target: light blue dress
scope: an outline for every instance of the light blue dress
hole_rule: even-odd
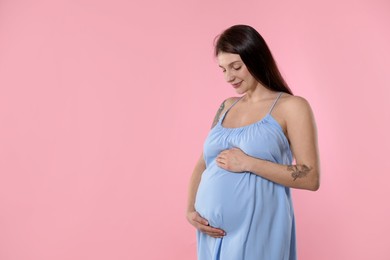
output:
[[[272,117],[271,113],[281,94],[281,92],[265,117],[259,121],[247,126],[236,128],[225,128],[222,123],[226,115],[239,99],[225,112],[217,124],[210,132],[204,144],[204,157],[206,164],[206,169],[203,173],[197,192],[195,207],[201,216],[208,220],[211,226],[223,229],[227,234],[222,238],[213,238],[197,230],[198,254],[198,260],[296,260],[295,225],[293,207],[289,188],[275,183],[249,172],[241,173],[235,173],[227,171],[216,165],[215,158],[221,151],[235,147],[239,148],[249,155],[280,164],[290,165],[292,161],[292,153],[287,139],[277,121]]]

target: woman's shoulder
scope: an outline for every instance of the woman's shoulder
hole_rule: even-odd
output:
[[[278,105],[280,110],[285,116],[290,117],[298,117],[308,113],[311,113],[311,108],[309,103],[304,97],[291,95],[286,93],[284,93],[281,97],[278,103],[280,103]]]
[[[279,103],[279,105],[282,109],[282,107],[287,110],[304,110],[310,108],[310,105],[308,101],[303,97],[299,96],[291,95],[287,93],[284,93],[281,97],[278,103]]]
[[[215,126],[218,121],[221,117],[234,103],[235,102],[240,98],[238,97],[230,97],[224,100],[223,100],[214,118],[214,120],[212,126]]]
[[[221,103],[224,105],[225,109],[229,108],[231,105],[239,99],[241,98],[239,97],[230,97],[226,99]]]
[[[222,114],[228,110],[234,103],[238,101],[241,97],[228,97],[230,98],[226,98],[222,103],[220,109],[221,114]]]

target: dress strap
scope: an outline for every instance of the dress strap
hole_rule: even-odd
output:
[[[269,114],[271,114],[272,111],[277,102],[283,93],[284,92],[280,92],[279,94],[273,103],[268,113]]]
[[[235,100],[231,106],[226,110],[220,119],[221,124],[222,122],[225,117],[225,116],[229,111],[238,101],[242,99],[243,96],[240,97],[236,99],[238,100]]]

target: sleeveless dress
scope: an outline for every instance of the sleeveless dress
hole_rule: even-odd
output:
[[[292,202],[289,188],[275,183],[249,172],[239,173],[230,172],[217,166],[215,159],[221,151],[235,147],[239,148],[248,155],[280,164],[290,165],[292,161],[292,153],[287,139],[281,127],[271,114],[274,107],[282,93],[280,93],[265,117],[261,120],[246,126],[235,128],[225,128],[222,123],[227,113],[241,98],[235,101],[231,107],[225,112],[216,125],[209,133],[204,144],[204,157],[206,168],[202,175],[196,196],[195,207],[198,213],[209,221],[210,226],[223,229],[227,234],[221,238],[213,238],[197,230],[198,260],[296,260],[295,222]]]

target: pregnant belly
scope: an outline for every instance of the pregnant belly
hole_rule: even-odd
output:
[[[224,230],[228,233],[240,228],[241,224],[249,220],[253,215],[255,208],[256,198],[256,182],[263,180],[255,175],[248,173],[233,173],[222,169],[215,165],[207,168],[205,172],[202,174],[202,178],[198,188],[195,205],[196,210],[200,213],[202,217],[206,218],[209,222],[211,226],[220,228]]]

